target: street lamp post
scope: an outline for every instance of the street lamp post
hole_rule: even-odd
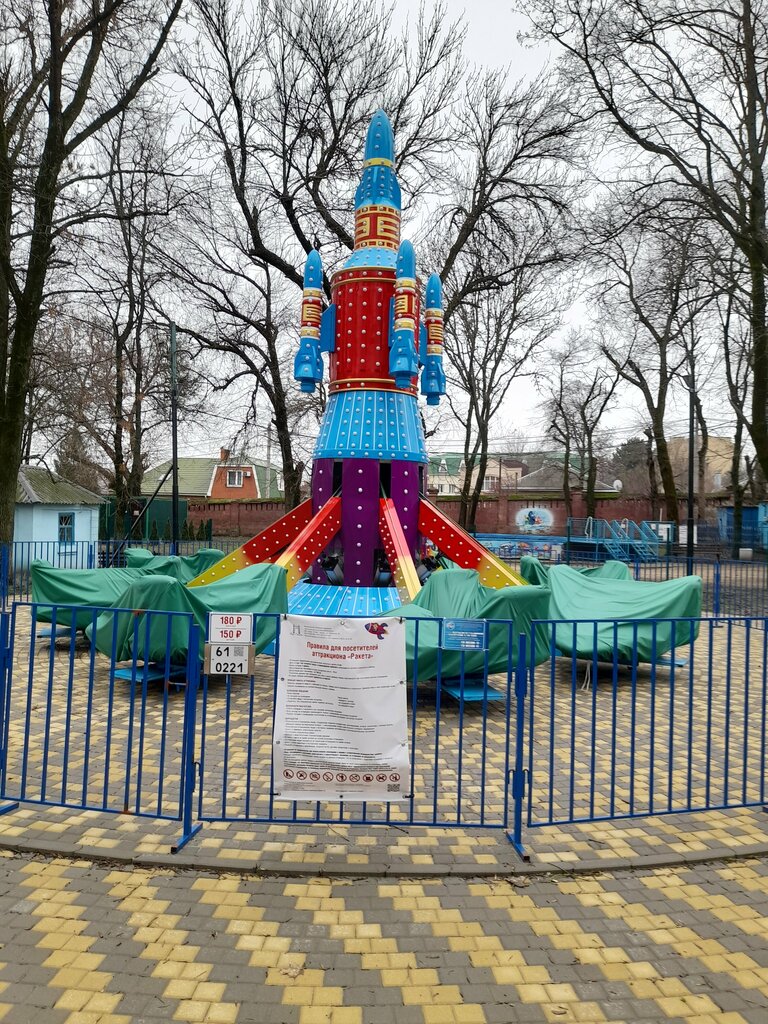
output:
[[[172,438],[172,514],[171,518],[172,526],[172,551],[174,555],[178,554],[179,544],[179,494],[177,434],[178,404],[177,352],[176,337],[176,324],[171,321],[170,328],[171,384],[171,416]]]
[[[688,476],[687,517],[686,558],[688,576],[693,574],[694,544],[694,463],[695,453],[694,449],[695,415],[694,391],[695,385],[694,375],[692,373],[683,377],[689,391],[689,425],[688,448]]]

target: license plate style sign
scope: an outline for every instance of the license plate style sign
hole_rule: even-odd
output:
[[[248,643],[206,643],[205,648],[205,655],[204,670],[207,675],[223,675],[246,676],[252,675],[254,671],[254,648]]]

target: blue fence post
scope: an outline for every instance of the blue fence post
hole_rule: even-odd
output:
[[[525,850],[522,840],[523,805],[525,794],[524,746],[525,740],[525,705],[527,690],[528,659],[527,654],[527,635],[521,632],[518,642],[517,662],[515,672],[516,718],[515,737],[515,766],[512,773],[513,831],[508,836],[519,856],[526,862],[530,859]]]
[[[718,619],[720,614],[721,592],[721,564],[719,555],[718,554],[714,567],[713,609],[713,618]]]
[[[9,559],[9,544],[3,544],[0,548],[0,608],[5,611],[7,603],[10,570]]]
[[[7,692],[11,662],[10,647],[10,616],[9,612],[1,611],[0,616],[0,816],[19,807],[19,801],[5,802],[6,774],[6,757],[5,740],[6,734]]]
[[[200,678],[200,627],[192,622],[190,629],[187,663],[183,733],[183,758],[181,782],[182,788],[182,805],[181,809],[182,827],[182,834],[179,840],[171,849],[172,855],[178,852],[202,829],[202,823],[192,824],[196,768],[195,753],[195,727],[197,704],[197,696]]]

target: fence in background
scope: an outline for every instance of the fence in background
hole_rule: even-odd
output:
[[[235,539],[224,539],[211,544],[206,541],[180,541],[175,550],[171,541],[134,541],[127,543],[122,540],[81,541],[69,543],[34,541],[16,541],[9,545],[0,545],[0,602],[3,608],[7,607],[9,599],[28,601],[32,597],[30,567],[35,560],[43,560],[58,568],[67,569],[89,569],[111,567],[126,567],[126,550],[130,547],[147,549],[159,556],[178,554],[184,556],[192,555],[201,549],[215,547],[227,554],[239,546],[240,541]]]

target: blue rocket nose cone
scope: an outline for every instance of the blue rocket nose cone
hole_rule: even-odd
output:
[[[432,273],[427,281],[425,298],[426,300],[426,308],[431,309],[442,309],[442,286],[440,278],[436,273]]]
[[[396,274],[397,278],[416,278],[416,265],[415,254],[412,243],[405,239],[399,246],[396,267]]]
[[[394,137],[392,127],[388,117],[384,111],[379,109],[374,115],[369,126],[366,141],[364,157],[365,161],[376,159],[388,160],[394,162]]]
[[[322,266],[320,254],[314,248],[308,255],[305,265],[303,283],[304,288],[322,288]]]

